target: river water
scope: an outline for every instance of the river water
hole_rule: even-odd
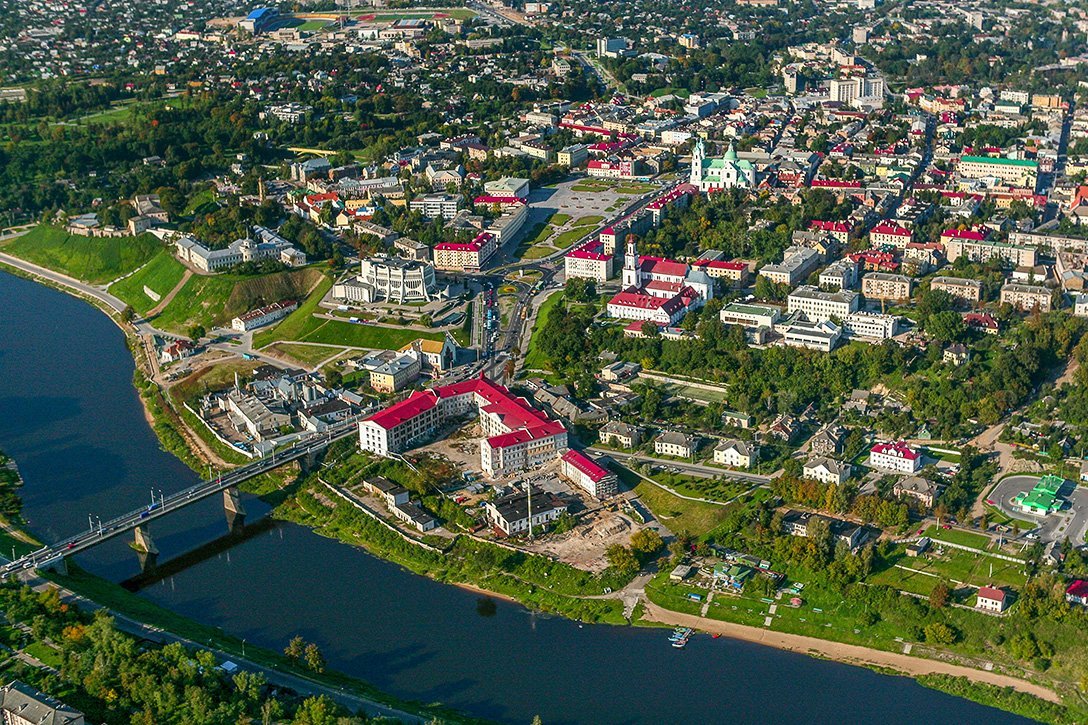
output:
[[[526,724],[538,713],[546,723],[834,722],[1023,723],[1015,716],[923,688],[911,680],[728,639],[695,638],[684,651],[670,648],[665,632],[627,627],[593,626],[537,615],[509,602],[479,608],[479,595],[439,584],[297,526],[275,522],[236,545],[215,550],[141,591],[141,596],[266,648],[280,650],[295,633],[319,644],[331,666],[404,698],[443,703],[479,717]],[[22,492],[31,529],[48,540],[68,535],[88,526],[88,514],[106,519],[150,501],[152,487],[168,493],[194,484],[197,476],[159,447],[131,383],[134,366],[120,330],[96,309],[65,294],[0,272],[0,446],[17,460],[27,482]],[[161,563],[225,535],[228,527],[219,501],[208,500],[154,525]],[[136,557],[125,541],[113,541],[78,558],[82,567],[114,581],[122,581],[139,573]],[[251,522],[268,509],[259,500],[245,500]]]

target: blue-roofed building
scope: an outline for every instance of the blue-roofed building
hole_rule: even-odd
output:
[[[279,20],[279,10],[275,8],[270,8],[266,7],[256,9],[250,12],[239,24],[241,28],[255,35],[259,35],[271,29]]]

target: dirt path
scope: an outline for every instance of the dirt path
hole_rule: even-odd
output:
[[[943,674],[965,677],[973,681],[1003,687],[1009,687],[1054,703],[1061,703],[1060,698],[1054,691],[1041,685],[1005,675],[939,661],[919,658],[899,653],[871,649],[864,647],[703,618],[698,616],[673,612],[646,601],[644,618],[652,621],[681,626],[723,635],[731,638],[762,644],[784,650],[826,657],[840,662],[862,666],[876,666],[895,670],[913,676],[928,674]]]
[[[192,270],[186,268],[182,277],[175,287],[160,300],[158,304],[145,315],[145,319],[149,319],[161,313],[180,291],[193,275]]]

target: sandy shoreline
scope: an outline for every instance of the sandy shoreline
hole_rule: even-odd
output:
[[[939,661],[795,634],[781,632],[705,618],[664,609],[645,600],[645,618],[651,621],[688,627],[740,640],[773,647],[784,650],[825,657],[843,663],[860,666],[874,666],[894,670],[913,677],[929,674],[942,674],[964,677],[973,681],[1012,689],[1055,703],[1061,704],[1060,698],[1053,690],[1038,684],[1005,675]]]

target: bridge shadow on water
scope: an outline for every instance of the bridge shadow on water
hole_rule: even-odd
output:
[[[157,563],[153,568],[122,581],[120,585],[131,592],[138,592],[223,553],[240,544],[270,531],[276,527],[277,522],[270,517],[263,517],[251,523],[234,527],[231,532],[206,543],[186,553],[166,561]]]

